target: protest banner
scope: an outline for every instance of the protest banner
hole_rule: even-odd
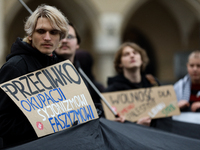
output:
[[[67,60],[62,62],[22,76],[9,81],[2,84],[0,86],[22,111],[28,119],[33,127],[38,137],[39,137],[66,129],[71,127],[75,121],[78,121],[78,124],[82,123],[98,118],[98,115],[96,109],[89,93],[81,77],[75,68],[69,60]]]
[[[177,104],[177,99],[172,85],[166,85],[168,86],[163,86],[148,88],[143,88],[135,90],[130,90],[114,92],[102,93],[102,94],[110,104],[115,111],[120,115],[124,115],[128,121],[134,122],[138,120],[143,117],[148,116],[152,118],[158,118],[167,117],[180,114],[180,110]],[[115,117],[102,101],[106,118],[110,120],[114,120],[116,118]]]

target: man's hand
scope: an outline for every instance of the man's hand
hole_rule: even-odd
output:
[[[196,112],[196,110],[200,108],[200,102],[194,102],[191,106],[191,110],[192,112]]]
[[[190,106],[189,102],[186,100],[180,100],[178,103],[179,108],[182,109]]]
[[[151,118],[149,117],[144,117],[140,119],[137,121],[137,124],[148,126],[150,126],[151,120]]]
[[[125,116],[118,116],[120,117],[116,117],[115,120],[115,121],[123,123],[125,122]]]

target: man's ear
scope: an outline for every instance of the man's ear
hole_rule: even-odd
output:
[[[186,64],[187,69],[187,71],[189,67],[189,63]]]
[[[32,38],[31,35],[30,37],[29,35],[28,38],[31,42]]]
[[[76,49],[79,49],[80,46],[77,44]]]
[[[121,68],[124,66],[120,63],[119,66]]]

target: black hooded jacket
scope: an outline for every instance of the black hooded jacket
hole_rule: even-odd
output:
[[[26,74],[48,66],[54,64],[58,61],[57,60],[55,55],[49,56],[43,54],[38,50],[32,47],[31,45],[24,42],[19,38],[17,38],[16,42],[12,45],[11,49],[11,53],[7,56],[6,61],[6,62],[2,67],[0,70],[0,84],[10,80]],[[8,96],[1,88],[0,90],[0,137],[4,139],[3,140],[4,147],[11,146],[18,144],[20,144],[30,140],[36,139],[37,137],[35,132],[28,120],[23,113],[18,107]]]
[[[137,89],[141,88],[145,88],[154,86],[147,78],[145,74],[141,74],[142,78],[142,81],[139,83],[134,83],[130,82],[127,78],[125,78],[123,74],[118,74],[120,75],[117,75],[113,77],[108,78],[108,83],[107,81],[108,86],[105,90],[105,92],[110,92],[126,90]],[[160,84],[157,79],[153,77],[154,78],[156,83],[158,84],[156,85],[160,85]]]

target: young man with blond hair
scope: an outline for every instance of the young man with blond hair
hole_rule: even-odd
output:
[[[12,45],[11,52],[6,59],[7,62],[4,64],[0,70],[0,84],[10,80],[34,71],[47,67],[47,66],[55,64],[57,61],[55,54],[52,52],[59,46],[59,42],[67,35],[68,31],[68,21],[64,15],[56,8],[51,6],[45,5],[41,5],[30,15],[25,24],[25,31],[27,35],[23,40],[21,38],[17,38],[16,42]],[[3,138],[3,146],[6,147],[13,146],[27,142],[31,140],[37,139],[37,135],[28,120],[22,112],[17,106],[8,96],[3,90],[0,90],[0,137]]]

